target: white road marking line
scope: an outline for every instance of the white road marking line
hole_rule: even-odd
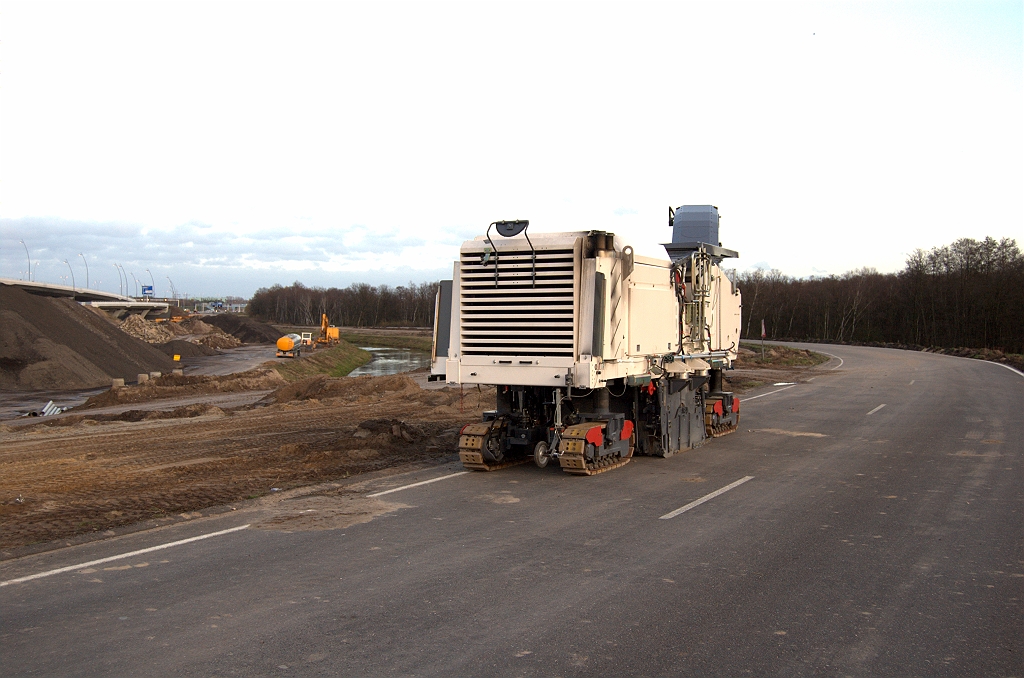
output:
[[[241,526],[155,546],[131,552],[91,561],[71,566],[64,567],[14,579],[0,582],[0,587],[46,577],[117,560],[128,558],[155,551],[165,549],[246,529],[251,525],[248,524]]]
[[[368,495],[366,496],[373,498],[415,487],[429,484],[469,473],[469,471],[463,471],[407,485]]]
[[[988,361],[979,359],[969,358],[964,359],[979,361],[977,362],[985,362],[1003,367],[1010,370],[1023,377],[1024,377],[1024,373],[1011,366],[1005,364],[992,361]]]
[[[910,381],[909,385],[913,385],[914,384],[916,380],[911,380],[911,383]]]
[[[794,387],[795,386],[790,386],[767,393],[747,398],[741,398],[741,402],[747,402],[751,400],[771,395]]]
[[[736,481],[686,505],[662,516],[659,519],[663,520],[670,519],[678,515],[704,503],[754,478],[753,476],[747,476]]]
[[[836,359],[840,360],[839,365],[829,369],[833,370],[843,366],[844,362],[843,359],[838,356],[819,350],[815,350],[814,352],[820,353],[829,356]]]
[[[886,406],[886,404],[881,404],[867,413],[865,416],[869,416],[880,410]]]

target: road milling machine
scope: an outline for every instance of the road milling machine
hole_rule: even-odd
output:
[[[528,235],[529,221],[492,222],[485,234],[463,244],[450,281],[442,281],[437,295],[431,378],[461,385],[496,385],[496,408],[460,432],[459,451],[462,464],[468,469],[493,470],[531,459],[541,468],[556,460],[566,473],[591,476],[626,464],[635,453],[666,457],[737,429],[740,400],[723,389],[723,370],[731,369],[739,344],[741,297],[734,281],[720,266],[722,259],[739,255],[721,246],[718,237],[719,218],[717,206],[684,206],[668,212],[673,241],[664,245],[670,260],[639,256],[622,237],[602,230]]]

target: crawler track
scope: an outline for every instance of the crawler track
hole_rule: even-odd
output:
[[[721,401],[712,401],[705,404],[705,429],[707,438],[718,438],[729,434],[735,432],[738,428],[740,414],[736,412],[734,417],[724,417],[722,412],[716,412],[715,407]]]
[[[526,457],[519,457],[511,458],[503,456],[495,459],[496,454],[500,454],[500,439],[501,431],[506,423],[500,418],[493,421],[469,425],[463,429],[459,441],[459,450],[460,460],[466,469],[481,471],[493,471],[521,464],[530,460]]]
[[[567,427],[563,432],[561,437],[559,462],[563,471],[570,474],[591,476],[621,467],[631,460],[634,448],[631,442],[629,449],[629,456],[623,457],[608,455],[604,457],[598,457],[593,460],[587,460],[585,454],[587,443],[586,436],[591,429],[604,427],[607,422],[588,422]]]

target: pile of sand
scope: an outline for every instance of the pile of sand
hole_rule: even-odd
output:
[[[134,381],[139,373],[171,370],[175,366],[168,357],[153,347],[120,331],[116,326],[70,299],[58,299],[32,295],[12,286],[0,285],[0,388],[9,390],[82,389],[110,385],[112,377]]]
[[[180,322],[156,321],[146,320],[137,315],[129,315],[120,325],[121,329],[129,335],[152,344],[164,344],[176,340],[182,340],[214,349],[233,348],[242,345],[241,341],[220,329],[197,318],[186,318]]]
[[[224,313],[203,317],[206,322],[217,327],[247,344],[273,343],[284,334],[279,330],[268,324],[256,321],[244,316],[234,314]]]
[[[193,337],[189,340],[209,348],[218,349],[235,348],[242,345],[241,341],[234,337],[218,330],[207,334]]]
[[[135,338],[148,343],[165,343],[179,336],[167,327],[172,323],[157,323],[144,320],[141,316],[133,314],[124,319],[120,325],[122,331]]]

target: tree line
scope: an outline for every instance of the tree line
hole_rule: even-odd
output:
[[[752,340],[760,338],[763,319],[767,338],[831,342],[889,343],[956,348],[986,348],[1024,354],[1024,258],[1014,239],[997,240],[988,237],[981,241],[968,238],[929,251],[917,250],[908,258],[904,270],[886,275],[868,267],[837,276],[800,279],[787,276],[777,270],[740,272],[736,280],[743,294],[742,338]],[[258,290],[247,306],[249,315],[274,323],[316,326],[325,312],[333,324],[348,326],[403,326],[432,327],[437,282],[394,287],[354,284],[345,289],[308,287],[297,282],[286,288],[279,285]]]
[[[835,276],[798,279],[789,277],[776,270],[756,270],[738,274],[737,281],[743,295],[742,335],[744,339],[760,339],[763,319],[767,338],[835,342],[891,343],[952,348],[985,348],[1024,354],[1024,260],[1015,240],[986,238],[982,241],[966,238],[926,252],[918,249],[909,257],[903,270],[889,275],[866,268]]]
[[[437,283],[424,283],[393,287],[387,285],[373,286],[361,283],[342,289],[334,288],[307,287],[296,281],[289,287],[279,285],[259,289],[252,297],[247,308],[248,315],[269,322],[296,325],[320,325],[322,314],[327,314],[330,322],[335,325],[361,327],[395,326],[432,327]]]

